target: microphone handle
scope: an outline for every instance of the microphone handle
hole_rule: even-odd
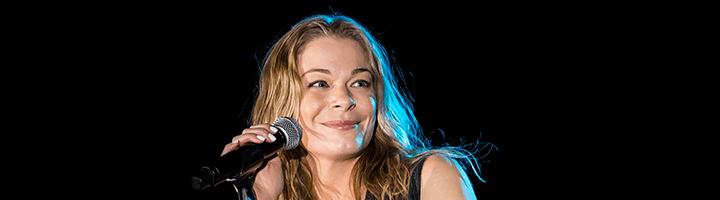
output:
[[[228,179],[242,180],[253,174],[257,168],[263,164],[264,160],[276,155],[275,152],[283,148],[287,140],[284,133],[278,130],[278,134],[274,134],[276,140],[272,143],[263,143],[261,144],[247,143],[237,149],[226,154],[219,158],[213,165],[207,166],[203,166],[200,170],[198,175],[191,178],[192,187],[197,190],[201,190],[210,187],[214,187]]]
[[[264,159],[263,149],[260,145],[249,143],[233,151],[226,154],[219,159],[212,165],[202,167],[197,176],[191,178],[192,187],[197,190],[201,190],[210,187],[214,187],[228,179],[242,180],[250,175],[263,163]]]

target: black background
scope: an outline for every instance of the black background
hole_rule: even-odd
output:
[[[404,73],[420,125],[435,145],[478,141],[495,143],[500,150],[492,152],[483,165],[485,184],[471,177],[478,198],[520,195],[555,196],[570,190],[589,188],[581,181],[618,180],[611,168],[622,169],[611,160],[587,153],[612,149],[627,150],[613,143],[626,137],[615,124],[632,124],[642,117],[643,107],[658,112],[655,106],[646,107],[656,99],[633,99],[660,81],[645,81],[646,77],[665,77],[652,74],[653,61],[665,62],[674,58],[665,39],[674,37],[672,23],[687,25],[680,12],[647,4],[630,4],[521,2],[456,4],[451,2],[410,4],[357,2],[350,4],[323,4],[264,2],[249,2],[225,4],[185,2],[159,3],[89,3],[45,2],[19,7],[7,6],[12,11],[7,18],[8,43],[14,44],[6,56],[16,61],[8,65],[8,99],[22,102],[6,106],[21,112],[7,124],[22,127],[8,134],[27,136],[33,153],[20,156],[41,162],[29,164],[35,168],[15,173],[32,184],[20,184],[26,187],[37,187],[27,195],[59,195],[46,189],[60,187],[63,196],[101,194],[105,197],[183,199],[231,199],[233,190],[227,185],[208,191],[197,192],[190,189],[189,178],[201,166],[218,157],[223,146],[247,126],[245,119],[251,107],[261,59],[271,45],[297,22],[310,15],[337,12],[352,17],[368,27],[390,51]],[[36,156],[46,156],[62,162],[49,162]],[[23,162],[8,162],[10,166],[29,166]],[[589,171],[587,166],[601,166]],[[565,158],[561,153],[573,153]]]
[[[246,117],[252,106],[260,62],[272,44],[289,30],[292,25],[313,14],[329,14],[336,12],[353,18],[370,29],[387,49],[403,72],[409,95],[413,98],[417,118],[425,133],[435,145],[455,145],[488,142],[495,144],[501,151],[492,151],[482,165],[484,183],[471,176],[476,195],[480,198],[499,195],[504,176],[502,161],[498,160],[504,146],[499,136],[510,132],[516,119],[526,117],[518,115],[528,100],[515,94],[528,90],[520,80],[540,70],[526,65],[541,58],[531,53],[538,46],[537,34],[527,34],[528,31],[542,32],[542,27],[525,19],[517,21],[516,12],[500,12],[491,6],[465,5],[351,5],[295,5],[282,8],[271,5],[219,5],[169,4],[165,5],[112,7],[79,13],[67,13],[76,17],[63,29],[82,42],[67,40],[63,42],[81,50],[84,65],[94,66],[89,70],[68,68],[71,72],[91,74],[86,78],[72,80],[89,99],[86,107],[99,117],[85,116],[105,130],[100,149],[109,149],[101,165],[113,168],[111,172],[101,173],[121,181],[133,180],[134,184],[102,189],[118,194],[153,194],[160,198],[233,198],[233,189],[227,185],[200,192],[192,190],[188,180],[199,168],[219,156],[224,145],[247,126]]]

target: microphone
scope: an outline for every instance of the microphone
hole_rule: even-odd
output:
[[[264,160],[274,156],[282,148],[289,150],[295,148],[299,143],[302,136],[302,129],[300,124],[296,120],[286,117],[277,118],[271,125],[279,130],[275,133],[276,140],[272,143],[263,143],[261,144],[247,143],[233,151],[230,152],[217,159],[213,164],[204,166],[199,170],[199,174],[191,178],[191,185],[196,190],[202,190],[209,187],[213,187],[223,182],[228,181],[243,180],[254,174],[255,170],[263,164]]]

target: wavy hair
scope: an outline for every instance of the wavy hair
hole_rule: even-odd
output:
[[[340,15],[313,15],[299,22],[273,45],[263,61],[256,100],[250,118],[252,124],[269,123],[280,117],[298,118],[301,93],[301,80],[296,62],[298,56],[309,42],[316,38],[329,36],[352,39],[359,43],[370,65],[370,72],[375,83],[371,83],[376,94],[377,101],[376,124],[373,137],[369,145],[358,153],[359,158],[352,170],[352,182],[356,199],[361,197],[360,187],[364,185],[372,195],[379,198],[388,197],[392,199],[406,199],[408,195],[410,177],[415,163],[421,159],[430,155],[441,155],[455,162],[466,163],[458,166],[467,184],[471,184],[464,172],[467,164],[478,176],[478,166],[471,152],[459,147],[432,148],[429,141],[423,134],[414,114],[412,103],[399,86],[398,71],[391,66],[385,49],[363,26],[351,18]],[[281,160],[285,180],[280,199],[296,200],[307,199],[318,199],[313,187],[309,165],[305,157],[308,153],[303,144],[292,150],[283,150],[278,153]]]

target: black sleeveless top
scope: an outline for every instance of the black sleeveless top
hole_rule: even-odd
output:
[[[427,157],[421,159],[416,165],[417,165],[414,169],[411,176],[408,196],[408,200],[420,200],[420,196],[421,174],[422,168]],[[369,191],[367,193],[366,191],[366,196],[365,200],[377,200]],[[387,197],[385,197],[385,199],[390,199]]]

